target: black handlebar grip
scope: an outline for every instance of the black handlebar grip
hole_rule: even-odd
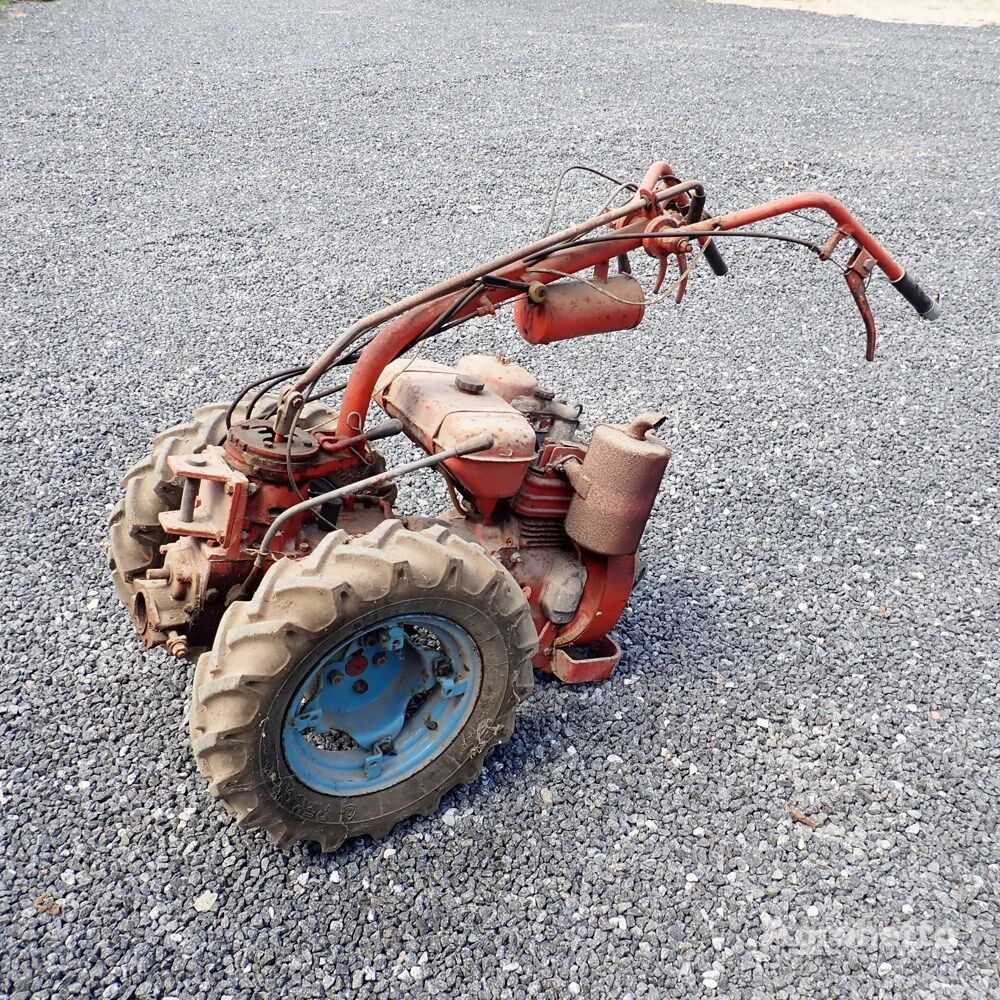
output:
[[[727,275],[729,270],[727,265],[720,252],[714,240],[710,240],[703,245],[703,255],[709,266],[715,275],[721,277]]]
[[[908,272],[904,272],[903,276],[896,281],[891,283],[910,304],[921,317],[928,320],[937,320],[941,314],[941,308],[939,296],[932,297],[926,293]]]

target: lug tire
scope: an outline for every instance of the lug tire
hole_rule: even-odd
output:
[[[242,827],[264,830],[281,846],[312,840],[329,852],[351,837],[384,837],[401,819],[435,812],[444,793],[479,776],[487,751],[511,738],[516,705],[527,697],[533,686],[532,659],[537,649],[537,638],[526,600],[511,575],[480,548],[438,525],[415,533],[390,519],[365,536],[351,537],[341,530],[326,537],[306,559],[278,561],[267,573],[252,600],[233,604],[222,619],[212,650],[201,655],[195,672],[190,735],[196,762],[211,791]],[[389,615],[419,612],[442,615],[461,625],[474,638],[482,662],[483,680],[471,714],[451,742],[421,770],[380,791],[356,795],[321,795],[300,782],[284,760],[280,733],[291,694],[309,670],[310,656],[320,643],[338,642]]]
[[[133,593],[131,581],[151,568],[162,565],[163,557],[159,550],[168,540],[159,523],[158,514],[179,506],[181,488],[166,463],[171,455],[196,454],[208,446],[221,444],[226,436],[225,417],[230,403],[218,402],[199,407],[190,422],[173,427],[156,435],[150,455],[131,468],[124,478],[125,495],[116,506],[110,519],[108,553],[111,575],[118,595],[127,608],[131,608]],[[309,403],[304,410],[299,425],[305,428],[313,427],[332,417],[334,412],[320,403]],[[246,407],[239,407],[233,419],[241,419]]]

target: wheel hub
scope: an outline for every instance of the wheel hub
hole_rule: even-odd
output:
[[[449,745],[470,714],[480,687],[482,668],[476,644],[464,629],[440,615],[399,615],[359,632],[336,647],[317,656],[291,698],[284,716],[282,743],[286,762],[299,780],[316,791],[330,795],[355,795],[376,791],[401,781],[425,767]]]

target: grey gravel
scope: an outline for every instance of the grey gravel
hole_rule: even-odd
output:
[[[692,997],[997,997],[998,984],[998,472],[996,31],[909,26],[676,2],[537,4],[112,2],[61,2],[0,9],[0,320],[8,342],[2,364],[0,774],[0,995],[15,997]],[[578,159],[635,177],[659,155],[708,184],[711,205],[724,209],[808,186],[839,192],[946,299],[945,319],[924,325],[882,281],[871,292],[884,335],[877,364],[865,366],[854,308],[836,272],[789,248],[726,245],[733,275],[721,282],[699,272],[684,307],[653,312],[638,332],[529,350],[502,316],[470,342],[528,362],[594,421],[663,408],[675,457],[646,539],[649,573],[619,629],[627,656],[610,683],[575,690],[542,680],[510,745],[493,756],[480,782],[445,799],[440,814],[327,857],[305,848],[285,854],[235,828],[209,799],[188,755],[185,716],[191,676],[163,653],[141,651],[105,577],[102,541],[120,477],[157,431],[287,358],[308,358],[359,313],[538,233],[557,169]],[[593,209],[605,190],[582,180],[569,185],[562,219]],[[405,491],[413,511],[441,507],[429,473]],[[435,356],[454,359],[463,347],[446,337]]]

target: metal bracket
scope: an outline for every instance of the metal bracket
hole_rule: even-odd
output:
[[[866,360],[870,362],[874,360],[876,350],[877,332],[874,318],[866,292],[866,283],[876,264],[876,259],[863,248],[859,246],[849,260],[845,272],[845,279],[863,320],[866,331]]]
[[[227,463],[223,447],[209,446],[197,455],[169,456],[167,463],[173,474],[181,479],[183,486],[180,510],[162,512],[158,518],[165,532],[172,535],[207,538],[226,548],[230,547],[239,537],[247,500],[249,484],[248,478]]]

